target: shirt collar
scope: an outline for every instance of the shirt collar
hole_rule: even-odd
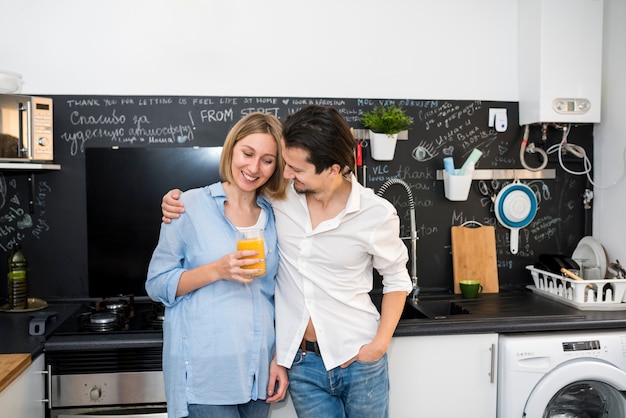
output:
[[[223,208],[225,202],[227,198],[222,182],[217,182],[209,185],[209,189],[210,193],[220,204]],[[258,193],[256,200],[258,206],[266,210],[270,208],[271,206],[268,200],[262,195]]]
[[[346,207],[343,212],[345,214],[353,213],[359,210],[361,206],[360,191],[361,186],[354,175],[350,173],[351,189],[350,194],[347,202]],[[289,187],[291,191],[305,208],[307,207],[306,196],[296,191],[292,180]]]
[[[353,174],[350,174],[351,186],[351,190],[350,195],[347,202],[346,207],[345,213],[347,214],[351,213],[356,212],[360,209],[361,205],[361,198],[360,200],[361,192],[361,186],[358,182],[356,178]]]

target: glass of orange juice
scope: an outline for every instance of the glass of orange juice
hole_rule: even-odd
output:
[[[264,244],[263,229],[244,229],[237,231],[237,250],[254,250],[258,251],[258,255],[244,257],[246,258],[261,259],[261,262],[242,266],[245,269],[261,269],[261,271],[252,273],[251,275],[258,276],[264,275],[266,272],[266,268],[264,254]]]

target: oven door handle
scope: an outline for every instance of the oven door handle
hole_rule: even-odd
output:
[[[52,367],[50,364],[47,366],[47,370],[40,371],[41,374],[47,375],[46,378],[46,398],[42,399],[42,402],[47,403],[48,410],[52,408],[51,401],[51,395],[52,381],[51,377],[52,373]]]
[[[17,154],[18,158],[30,157],[30,146],[32,143],[32,135],[30,122],[32,119],[31,115],[32,111],[30,102],[19,103],[18,112],[19,110],[19,133],[20,137],[18,143]]]

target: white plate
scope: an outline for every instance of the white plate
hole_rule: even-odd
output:
[[[574,261],[583,260],[583,267],[599,267],[600,271],[600,279],[604,279],[606,277],[607,267],[607,256],[602,244],[589,235],[581,239],[573,253],[572,258]]]

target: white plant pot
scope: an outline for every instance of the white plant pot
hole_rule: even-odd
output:
[[[371,157],[376,160],[381,161],[388,161],[393,160],[395,152],[398,134],[389,135],[382,133],[376,133],[370,130],[369,132],[371,149]]]

